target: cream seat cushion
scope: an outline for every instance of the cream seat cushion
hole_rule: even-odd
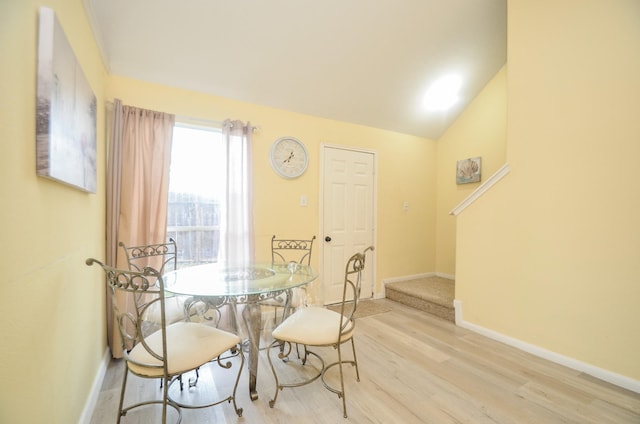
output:
[[[236,346],[241,340],[237,335],[212,327],[202,324],[190,322],[179,322],[166,327],[167,341],[168,373],[172,375],[180,374],[194,369],[214,359],[224,352]],[[127,363],[130,370],[137,374],[152,377],[159,377],[163,376],[162,362],[149,354],[142,344],[138,343],[129,354]],[[147,343],[154,352],[162,353],[162,340],[161,331],[157,331],[146,338]],[[158,365],[160,368],[151,368]]]
[[[272,332],[272,335],[275,339],[287,342],[308,345],[330,345],[338,342],[341,314],[326,308],[311,306],[300,310],[289,317]],[[353,334],[353,323],[349,323],[341,340],[349,340]]]

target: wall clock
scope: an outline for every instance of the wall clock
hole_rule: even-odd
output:
[[[275,172],[281,176],[290,179],[298,177],[306,171],[308,164],[308,153],[303,143],[296,138],[287,136],[277,139],[272,145],[270,153],[270,158],[271,164]]]

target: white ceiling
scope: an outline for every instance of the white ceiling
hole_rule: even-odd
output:
[[[506,62],[506,0],[269,0],[83,0],[109,73],[296,112],[437,139],[464,108]],[[429,113],[420,105],[429,84],[450,71],[459,74],[463,80],[459,103],[449,112]]]

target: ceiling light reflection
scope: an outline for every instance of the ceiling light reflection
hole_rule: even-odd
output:
[[[438,111],[446,111],[459,101],[459,93],[462,83],[461,77],[457,75],[446,75],[437,80],[430,86],[425,95],[424,100],[424,104],[427,110]]]

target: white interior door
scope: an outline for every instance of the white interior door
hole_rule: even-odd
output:
[[[327,146],[323,146],[322,222],[323,226],[322,236],[319,241],[323,244],[323,258],[322,275],[324,304],[341,302],[346,261],[355,253],[360,252],[374,243],[374,178],[375,156],[373,152],[359,151]],[[373,262],[374,252],[368,254],[362,285],[361,298],[372,297],[374,289],[373,270]]]

